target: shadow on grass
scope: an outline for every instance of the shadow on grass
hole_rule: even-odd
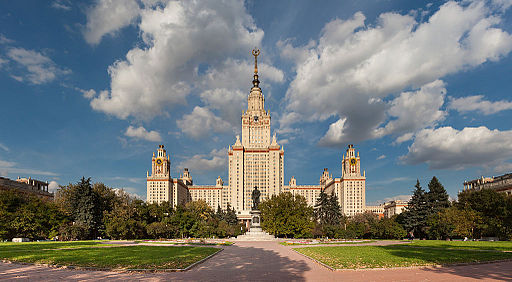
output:
[[[1,279],[30,278],[37,278],[41,280],[107,280],[143,280],[147,279],[164,281],[168,280],[199,281],[305,281],[304,273],[311,268],[303,261],[292,260],[285,256],[281,256],[278,252],[255,247],[242,247],[235,245],[227,247],[221,252],[204,262],[185,272],[157,273],[118,273],[98,271],[90,271],[57,269],[41,267],[30,265],[0,264],[0,273]],[[126,254],[128,260],[135,260],[139,258],[139,254]]]

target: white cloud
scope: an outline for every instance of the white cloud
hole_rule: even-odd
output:
[[[87,22],[83,32],[85,39],[89,44],[94,45],[98,44],[101,40],[103,36],[108,34],[112,35],[118,30],[133,23],[140,13],[140,8],[136,0],[97,0],[94,6],[87,11]]]
[[[57,9],[68,11],[71,10],[71,3],[69,1],[65,0],[55,0],[54,2],[53,0],[51,7]]]
[[[494,171],[498,173],[511,173],[512,171],[512,163],[508,162],[503,162],[505,163],[498,164],[495,168],[494,166]]]
[[[386,155],[382,154],[384,155],[380,155],[378,158],[377,156],[377,160],[381,160],[386,158]]]
[[[385,202],[397,201],[397,200],[409,202],[408,201],[411,199],[412,195],[396,195],[396,196],[385,198],[382,200]]]
[[[481,113],[485,115],[490,115],[501,111],[508,110],[512,110],[512,102],[504,100],[493,102],[483,100],[484,96],[482,95],[476,95],[472,96],[457,98],[450,97],[450,101],[447,109],[452,109],[462,113],[466,113],[472,111],[476,111]]]
[[[38,52],[21,48],[10,48],[7,52],[8,59],[9,58],[20,66],[24,68],[27,73],[23,75],[12,75],[10,76],[19,81],[26,80],[34,84],[42,84],[50,82],[56,79],[58,75],[63,75],[71,73],[71,71],[67,69],[58,67],[50,58]]]
[[[403,92],[397,97],[390,102],[390,107],[387,111],[388,116],[395,118],[387,123],[384,127],[378,128],[375,132],[375,136],[382,136],[392,134],[401,134],[395,142],[400,143],[409,139],[414,132],[425,127],[435,126],[438,122],[444,120],[446,112],[440,109],[443,105],[446,92],[443,81],[437,80],[422,86],[419,90],[412,92]]]
[[[203,171],[219,170],[227,168],[227,149],[222,149],[218,150],[214,149],[208,154],[199,154],[195,155],[188,159],[182,162],[178,166],[181,168],[188,168],[192,171],[196,170]]]
[[[110,90],[102,91],[99,96],[90,101],[93,109],[125,119],[131,116],[141,119],[148,120],[158,115],[168,115],[167,109],[186,103],[186,98],[193,89],[200,87],[204,69],[213,70],[226,65],[229,59],[242,55],[246,58],[253,46],[259,46],[264,32],[256,27],[251,16],[246,11],[242,1],[213,2],[209,1],[185,1],[183,2],[170,2],[165,5],[145,5],[140,12],[141,18],[138,27],[145,46],[132,48],[127,54],[125,60],[118,61],[109,67],[111,81]],[[220,84],[218,88],[227,88],[231,93],[234,89]],[[226,81],[233,81],[232,76]]]
[[[125,136],[126,136],[139,139],[156,142],[161,142],[162,140],[160,133],[156,131],[148,131],[142,126],[136,128],[130,125],[126,130],[125,132]]]
[[[132,197],[134,197],[142,200],[146,200],[146,195],[142,195],[138,194],[139,190],[137,188],[131,187],[124,187],[120,188],[113,188],[113,189],[118,195],[122,193],[126,193]]]
[[[3,60],[0,56],[0,68],[4,63],[5,65],[8,61],[4,59]]]
[[[386,13],[379,15],[376,26],[366,26],[364,15],[357,13],[349,20],[335,20],[326,24],[317,43],[295,48],[288,42],[281,44],[283,57],[293,58],[296,65],[296,75],[286,94],[286,111],[296,113],[302,117],[294,120],[321,121],[334,116],[338,118],[336,123],[331,126],[322,140],[324,145],[342,145],[346,142],[354,142],[376,137],[373,131],[387,120],[387,106],[380,100],[411,88],[415,89],[447,75],[469,69],[488,61],[497,61],[512,50],[512,35],[497,27],[503,14],[486,5],[483,1],[469,2],[457,2],[451,1],[444,4],[424,22],[417,22],[413,16],[393,13]],[[434,122],[421,120],[411,125],[404,121],[415,116],[404,116],[395,121],[391,121],[389,126],[401,131]],[[437,113],[437,119],[441,118],[442,113]],[[341,121],[345,121],[341,132]]]
[[[9,148],[3,144],[1,142],[0,144],[0,149],[4,149],[2,150],[9,152]]]
[[[327,146],[336,145],[343,142],[344,140],[345,135],[346,135],[344,131],[347,118],[340,118],[339,120],[331,124],[326,134],[320,139],[319,144],[322,145]]]
[[[97,96],[95,95],[97,94],[95,90],[91,89],[88,90],[82,89],[75,87],[76,90],[82,93],[83,97],[87,99],[92,99]]]
[[[14,40],[12,40],[6,37],[2,34],[0,34],[0,44],[9,44],[14,43]]]
[[[51,172],[34,169],[26,168],[19,168],[18,164],[14,162],[0,160],[0,175],[6,176],[11,173],[19,174],[34,175],[56,176],[58,175],[58,174]]]
[[[393,177],[395,178],[390,178],[376,181],[372,181],[368,183],[371,186],[379,186],[386,185],[397,182],[400,182],[409,181],[413,179],[409,177]]]
[[[207,136],[213,132],[225,132],[234,129],[232,125],[218,117],[207,108],[205,107],[196,106],[191,113],[183,116],[183,119],[176,121],[177,125],[181,130],[182,132],[195,139],[198,139],[202,137]]]
[[[50,181],[48,187],[48,191],[52,193],[55,193],[59,187],[59,184],[55,181]]]
[[[435,129],[425,129],[417,133],[413,143],[408,149],[408,153],[400,158],[403,161],[408,164],[413,164],[426,163],[432,169],[462,169],[471,166],[483,166],[492,169],[503,165],[504,162],[512,158],[512,130],[507,131],[491,130],[486,127],[482,126],[480,127],[467,127],[461,130],[458,130],[451,127],[443,127]]]
[[[252,86],[253,62],[236,60],[232,59],[228,59],[215,68],[208,69],[202,77],[199,83],[200,88],[204,89],[200,95],[201,100],[209,109],[217,111],[222,119],[228,122],[233,126],[238,127],[240,122],[240,112],[247,103],[247,97],[249,90]],[[282,83],[284,80],[284,73],[280,70],[270,65],[260,62],[258,65],[261,83],[260,85],[263,90],[263,94],[267,97],[266,93],[270,88],[270,83]],[[238,107],[234,107],[230,105],[241,105]]]

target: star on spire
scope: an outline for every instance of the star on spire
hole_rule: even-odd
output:
[[[254,76],[253,85],[255,87],[259,87],[258,72],[257,62],[257,58],[260,54],[260,50],[259,49],[255,47],[252,51],[252,55],[254,56],[255,60]]]

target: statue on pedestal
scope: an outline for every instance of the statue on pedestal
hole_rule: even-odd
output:
[[[261,193],[258,189],[256,185],[252,193],[252,201],[253,203],[252,210],[258,210],[258,208],[260,201],[260,197]]]

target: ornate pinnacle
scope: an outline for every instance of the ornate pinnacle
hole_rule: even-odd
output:
[[[256,48],[255,47],[252,51],[252,55],[254,56],[255,60],[254,77],[253,83],[254,87],[258,87],[259,83],[258,76],[257,59],[258,55],[260,54],[260,50]]]

